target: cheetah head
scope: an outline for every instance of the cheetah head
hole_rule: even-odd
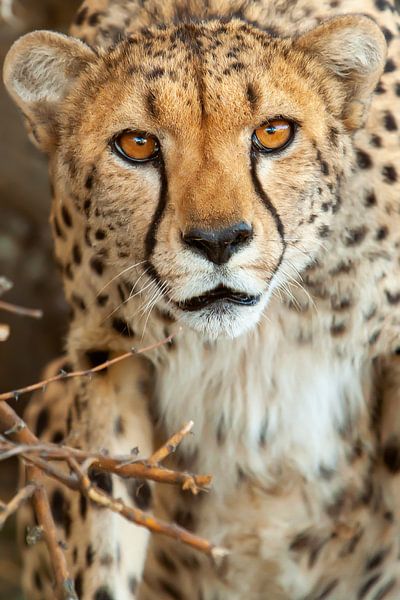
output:
[[[5,64],[5,84],[29,122],[37,145],[49,154],[54,184],[63,202],[70,202],[74,212],[75,240],[98,231],[106,250],[101,269],[95,241],[88,248],[89,259],[80,266],[96,288],[123,272],[125,281],[145,299],[149,308],[155,304],[186,325],[209,336],[236,336],[257,325],[273,293],[293,280],[324,251],[323,238],[332,231],[343,200],[341,191],[351,153],[351,134],[365,123],[370,99],[384,66],[386,47],[381,31],[368,17],[353,15],[334,18],[295,38],[279,38],[235,19],[227,23],[214,21],[149,28],[133,34],[108,50],[94,50],[77,39],[50,32],[34,32],[19,39],[10,51]]]

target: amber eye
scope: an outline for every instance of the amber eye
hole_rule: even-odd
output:
[[[283,149],[293,139],[295,128],[293,123],[284,119],[275,119],[258,128],[253,132],[252,141],[257,150],[264,152],[271,152]]]
[[[126,131],[117,136],[113,141],[112,145],[115,151],[124,158],[133,162],[145,162],[153,159],[159,154],[159,143],[156,137],[150,134],[138,131]]]

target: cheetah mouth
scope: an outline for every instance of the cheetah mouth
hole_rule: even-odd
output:
[[[193,297],[184,301],[176,303],[179,309],[186,311],[197,311],[207,307],[216,303],[229,303],[244,306],[255,306],[260,301],[261,295],[251,295],[231,289],[222,285],[221,285],[200,296]]]

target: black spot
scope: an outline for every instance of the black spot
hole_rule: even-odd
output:
[[[395,92],[397,96],[400,96],[400,82],[396,82],[395,87]]]
[[[85,355],[89,362],[90,368],[96,367],[110,359],[109,358],[109,351],[105,350],[93,349],[85,351]],[[107,371],[107,368],[99,372],[103,373]]]
[[[83,520],[86,518],[88,503],[86,496],[85,496],[82,494],[81,493],[79,500],[79,507],[80,515]]]
[[[156,68],[155,68],[152,70],[147,74],[149,79],[153,79],[154,80],[162,77],[165,73],[165,69],[160,67]]]
[[[351,229],[346,230],[345,242],[346,246],[354,246],[360,244],[364,239],[367,233],[367,228],[364,226],[360,226],[359,228]]]
[[[177,571],[177,567],[175,563],[170,557],[164,550],[160,549],[157,553],[157,559],[160,564],[161,565],[168,571],[171,573],[175,573]]]
[[[158,114],[158,112],[156,104],[156,97],[154,93],[155,92],[150,91],[147,95],[145,101],[147,109],[150,115],[154,118],[156,118]]]
[[[329,139],[332,145],[335,147],[337,146],[338,137],[339,133],[338,129],[335,127],[330,127],[329,132]]]
[[[377,330],[370,336],[369,341],[368,339],[370,345],[371,345],[375,344],[378,339],[379,339],[381,332],[380,330]]]
[[[392,72],[396,70],[396,66],[394,62],[390,57],[386,62],[384,70],[384,73],[387,73]]]
[[[81,598],[83,589],[82,573],[80,571],[75,578],[74,584],[76,593],[78,598]]]
[[[389,552],[389,548],[385,548],[378,551],[371,555],[369,559],[367,561],[365,566],[365,570],[368,571],[372,570],[380,566],[383,562],[387,556]]]
[[[79,265],[81,262],[82,258],[81,251],[78,244],[74,244],[73,249],[73,259],[75,263],[75,264]]]
[[[114,421],[114,432],[119,435],[121,435],[125,433],[125,426],[123,418],[120,416],[118,416]]]
[[[180,561],[185,568],[189,570],[194,571],[198,570],[200,567],[200,563],[198,559],[193,555],[186,553],[180,557]]]
[[[95,26],[99,23],[100,17],[104,14],[98,11],[91,14],[88,19],[88,25],[93,26]]]
[[[43,589],[43,585],[41,577],[39,572],[35,570],[34,575],[34,582],[36,589],[40,591]]]
[[[121,302],[124,302],[126,298],[125,297],[125,293],[123,287],[119,284],[118,283],[117,288]]]
[[[132,480],[129,491],[131,497],[133,501],[138,508],[142,510],[147,510],[150,508],[152,499],[152,494],[150,486],[147,481]]]
[[[64,439],[64,435],[63,431],[60,430],[56,430],[58,431],[54,432],[51,439],[52,443],[57,444],[61,443]]]
[[[90,199],[86,199],[83,205],[84,211],[87,217],[89,216],[90,212],[91,205],[91,201]]]
[[[194,531],[195,527],[195,521],[192,512],[186,509],[179,509],[174,512],[173,520],[180,526],[190,531]]]
[[[96,168],[97,167],[93,166],[90,171],[86,178],[85,182],[85,186],[88,190],[92,189],[93,185]]]
[[[71,299],[72,301],[80,310],[85,311],[86,309],[86,305],[84,301],[81,297],[74,293],[71,295]]]
[[[390,111],[386,111],[384,117],[384,124],[385,128],[389,131],[396,131],[397,129],[397,124],[395,119],[393,115]]]
[[[66,264],[64,271],[66,277],[70,280],[74,279],[73,278],[73,273],[71,263],[67,263],[69,264]]]
[[[387,442],[383,450],[383,461],[389,472],[393,474],[397,474],[400,470],[400,445],[396,437]]]
[[[109,298],[110,297],[106,294],[99,294],[96,299],[97,304],[100,306],[104,306],[107,302]]]
[[[393,523],[394,521],[394,515],[392,511],[387,511],[383,514],[383,518],[389,523]]]
[[[368,153],[359,149],[356,149],[356,153],[357,163],[360,168],[365,169],[370,169],[372,166],[372,162],[371,158]]]
[[[368,192],[365,198],[364,204],[366,207],[370,207],[375,206],[377,202],[375,193],[373,191],[369,191],[371,192]]]
[[[341,552],[340,553],[340,557],[342,557],[352,555],[364,534],[364,531],[360,529],[349,541],[345,543]]]
[[[346,332],[346,327],[345,323],[333,323],[331,326],[330,331],[333,336],[339,336]]]
[[[258,96],[253,85],[252,84],[248,84],[246,91],[246,93],[248,101],[254,110],[254,108],[258,102]]]
[[[350,298],[345,296],[341,297],[342,296],[333,295],[331,298],[331,306],[333,310],[338,311],[342,311],[347,309],[351,307],[352,306],[352,302]]]
[[[326,225],[321,225],[318,229],[318,233],[321,238],[328,238],[331,232],[330,228]]]
[[[64,204],[61,209],[61,213],[64,223],[67,227],[71,227],[72,225],[72,221],[71,216],[68,210]]]
[[[231,66],[235,71],[240,71],[246,68],[245,64],[244,63],[240,61],[235,61],[237,62],[233,62]]]
[[[91,257],[90,264],[91,267],[99,276],[103,274],[104,268],[104,264],[101,259],[97,256]]]
[[[108,494],[112,494],[113,488],[112,478],[110,474],[99,470],[93,467],[90,467],[88,473],[89,478],[93,484],[104,491]]]
[[[392,305],[395,305],[400,303],[400,292],[393,293],[389,292],[391,291],[385,290],[385,294],[388,302]]]
[[[106,233],[105,231],[101,229],[97,229],[95,233],[95,237],[97,240],[101,240],[105,239],[106,235]]]
[[[94,557],[94,553],[93,548],[91,544],[89,544],[86,550],[86,566],[89,567],[93,564]]]
[[[76,564],[78,559],[78,548],[75,546],[73,550],[73,563]]]
[[[94,596],[94,600],[114,600],[114,598],[109,590],[109,588],[103,587],[97,589]]]
[[[40,437],[44,431],[48,428],[49,422],[49,414],[47,408],[42,408],[39,413],[37,418],[35,431],[37,437]]]
[[[64,527],[65,532],[67,539],[70,533],[71,527],[71,517],[69,513],[69,503],[64,496],[63,492],[57,488],[53,491],[50,502],[52,514],[54,518],[55,523],[63,527]]]
[[[328,163],[324,160],[322,160],[321,163],[321,169],[322,173],[326,176],[329,175],[329,167]]]
[[[393,34],[388,28],[384,27],[381,28],[384,35],[387,43],[389,44],[392,40],[393,38]]]
[[[375,239],[379,241],[384,239],[387,237],[388,233],[388,228],[387,226],[383,226],[379,228],[376,233]]]
[[[162,590],[168,594],[169,596],[175,600],[184,600],[183,596],[180,592],[173,584],[168,581],[163,579],[159,579],[159,584]]]
[[[370,139],[371,145],[375,146],[376,147],[380,147],[382,146],[382,142],[381,137],[375,134],[372,134]]]
[[[371,577],[363,584],[359,590],[357,597],[357,600],[362,600],[381,577],[381,574],[378,574]]]
[[[80,25],[84,24],[83,23],[86,18],[88,12],[88,8],[87,6],[83,8],[77,13],[75,20],[75,24]]]
[[[136,592],[138,584],[137,578],[133,575],[129,577],[128,584],[129,591],[133,594]]]
[[[116,332],[125,337],[129,337],[134,336],[134,333],[130,328],[126,321],[120,318],[114,318],[112,321],[112,327]]]
[[[395,168],[393,165],[389,164],[390,165],[385,165],[382,169],[382,173],[384,180],[386,183],[391,184],[397,181],[397,173]]]
[[[60,227],[57,217],[55,216],[53,220],[53,224],[55,233],[57,237],[62,238],[64,237],[64,235]]]
[[[85,242],[88,247],[91,247],[92,245],[90,238],[90,227],[86,227],[85,229],[84,238]]]
[[[375,89],[375,93],[380,95],[386,93],[386,90],[381,81],[379,81]]]

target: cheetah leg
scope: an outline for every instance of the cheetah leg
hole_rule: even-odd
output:
[[[85,380],[72,379],[50,385],[45,392],[34,397],[27,410],[26,421],[43,441],[59,441],[65,438],[65,444],[93,451],[105,449],[114,454],[128,454],[137,445],[141,457],[149,457],[153,449],[151,423],[147,412],[146,379],[149,373],[145,362],[135,358],[124,363],[116,364],[104,373]],[[148,543],[148,531],[126,521],[118,515],[89,505],[86,499],[78,493],[69,491],[53,480],[45,479],[61,543],[66,545],[66,555],[71,575],[74,579],[78,597],[82,600],[133,600],[140,581]],[[51,570],[43,541],[29,547],[26,543],[26,528],[35,524],[31,508],[27,506],[19,513],[19,534],[23,549],[23,589],[30,600],[54,600]],[[95,484],[128,504],[147,510],[151,502],[151,488],[147,482],[127,481],[99,472],[91,476]],[[44,376],[48,377],[59,371],[62,363],[58,361],[50,366]]]

